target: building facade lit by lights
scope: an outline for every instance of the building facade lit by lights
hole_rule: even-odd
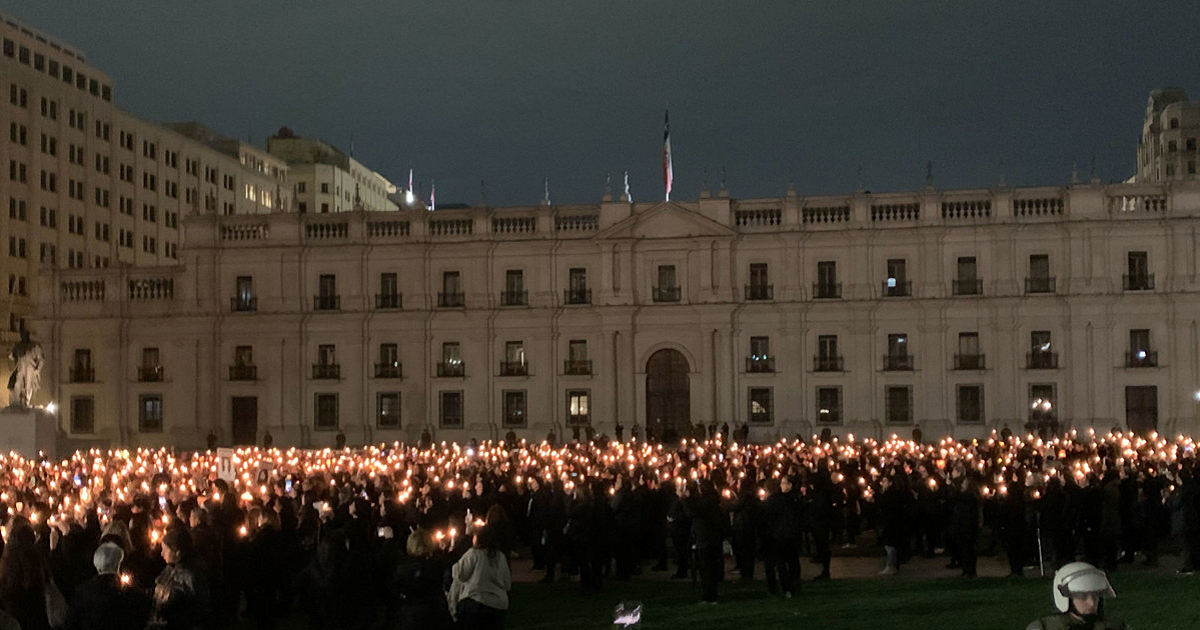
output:
[[[33,315],[38,270],[54,268],[99,269],[126,265],[178,265],[181,216],[193,213],[241,214],[275,212],[291,204],[285,164],[263,151],[193,124],[163,126],[137,118],[116,105],[111,78],[87,62],[79,50],[0,15],[0,117],[7,128],[0,132],[0,204],[7,205],[7,213],[0,212],[0,241],[8,249],[0,259],[0,277],[7,281],[6,318],[0,326],[0,346],[12,348],[22,322]],[[6,389],[0,395],[0,405],[8,404]]]
[[[295,206],[288,209],[301,213],[319,213],[342,212],[354,210],[379,211],[398,210],[398,204],[391,199],[398,193],[397,187],[381,175],[371,170],[350,156],[320,140],[297,136],[285,126],[267,140],[267,152],[288,164],[294,193]]]
[[[1148,99],[1143,125],[1142,136],[1137,149],[1137,173],[1134,181],[1157,182],[1200,179],[1197,166],[1200,161],[1200,149],[1197,144],[1200,133],[1200,102],[1189,101],[1185,91],[1176,87],[1152,91]]]
[[[1094,182],[1060,187],[951,190],[750,199],[705,194],[691,202],[637,203],[608,199],[594,205],[235,216],[209,214],[186,217],[180,264],[162,268],[60,269],[44,276],[42,323],[55,367],[47,385],[62,404],[62,426],[76,437],[104,442],[201,444],[210,431],[222,442],[260,443],[268,432],[280,444],[329,445],[342,433],[350,443],[417,439],[425,432],[438,439],[562,436],[593,431],[685,436],[698,425],[748,425],[752,440],[834,431],[859,435],[983,435],[994,429],[1049,431],[1068,427],[1196,433],[1200,410],[1192,396],[1200,382],[1200,261],[1195,233],[1200,223],[1200,182],[1102,184]],[[80,355],[95,369],[78,379]]]

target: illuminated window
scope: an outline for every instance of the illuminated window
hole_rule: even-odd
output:
[[[575,389],[567,391],[567,404],[568,424],[573,426],[588,425],[590,422],[590,390],[586,389]]]

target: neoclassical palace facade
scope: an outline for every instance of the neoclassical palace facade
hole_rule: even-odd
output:
[[[48,350],[43,397],[58,404],[63,428],[75,439],[105,443],[202,445],[211,433],[224,443],[260,443],[269,432],[276,444],[330,445],[342,434],[350,442],[415,440],[426,430],[436,439],[571,436],[574,427],[671,437],[704,425],[747,426],[752,440],[831,431],[873,436],[900,434],[979,436],[997,428],[1049,431],[1065,427],[1195,433],[1200,427],[1200,181],[1177,181],[893,193],[747,199],[703,193],[693,202],[632,203],[608,198],[595,205],[227,216],[211,213],[184,217],[177,266],[55,269],[43,275],[35,336]]]

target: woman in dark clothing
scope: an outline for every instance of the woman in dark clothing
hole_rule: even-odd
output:
[[[306,614],[309,628],[313,630],[339,628],[344,626],[344,586],[346,567],[346,536],[341,530],[333,530],[318,543],[313,559],[298,576],[295,588],[297,602]]]
[[[723,576],[723,543],[728,534],[729,524],[721,510],[719,497],[712,483],[704,479],[700,484],[692,483],[685,485],[684,510],[692,520],[691,540],[695,549],[701,588],[701,602],[716,604],[718,597],[718,584]]]
[[[437,549],[428,530],[416,529],[408,538],[406,545],[407,557],[398,564],[392,574],[390,596],[398,610],[400,628],[417,628],[435,630],[449,628],[452,622],[443,590],[443,578],[448,567],[436,554]]]
[[[596,530],[596,518],[591,489],[586,483],[580,483],[573,488],[574,495],[567,507],[566,536],[574,563],[578,568],[582,593],[597,592],[601,589],[601,567],[598,560],[601,553]]]
[[[179,528],[169,531],[162,540],[161,553],[166,565],[155,581],[153,596],[153,606],[147,630],[195,630],[202,627],[210,611],[210,602],[208,585],[204,575],[199,571],[195,563],[192,538],[186,529]]]
[[[66,603],[54,582],[48,564],[36,546],[36,536],[34,530],[25,523],[19,523],[11,530],[0,559],[0,607],[16,619],[23,630],[48,630],[53,627],[60,627],[65,621]],[[47,599],[55,599],[61,606],[61,617],[51,620]]]
[[[948,532],[953,540],[957,555],[955,559],[961,567],[963,577],[975,577],[977,564],[977,547],[980,525],[979,482],[975,476],[969,475],[961,479],[959,490],[954,496]]]
[[[771,491],[763,506],[764,545],[764,561],[768,590],[773,595],[781,592],[786,597],[792,597],[795,582],[800,579],[799,542],[802,513],[799,498],[793,490],[791,478],[786,476],[772,483]]]
[[[275,628],[281,615],[280,594],[286,564],[278,517],[274,510],[267,508],[256,513],[258,520],[255,533],[249,542],[247,550],[246,609],[258,628],[267,629]]]

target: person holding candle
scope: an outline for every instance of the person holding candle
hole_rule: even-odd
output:
[[[0,558],[0,608],[18,621],[19,627],[25,630],[44,630],[63,627],[67,612],[66,603],[52,577],[50,569],[37,545],[34,531],[23,518],[15,520]]]
[[[125,553],[116,543],[107,542],[100,545],[93,555],[93,563],[97,574],[79,586],[70,601],[65,630],[140,630],[145,627],[149,616],[151,603],[148,597],[139,590],[122,583],[119,569]]]
[[[155,581],[152,612],[146,630],[194,630],[202,627],[209,613],[210,606],[209,591],[206,576],[196,567],[193,556],[193,542],[189,533],[184,528],[175,528],[168,531],[162,540],[161,553],[166,566]]]

